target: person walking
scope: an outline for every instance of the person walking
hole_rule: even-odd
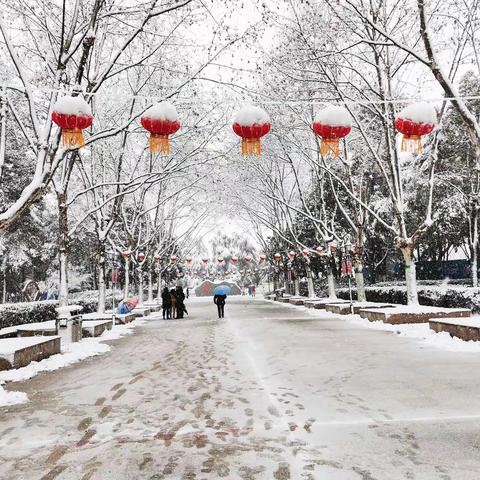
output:
[[[168,318],[166,319],[171,319],[172,300],[168,287],[165,287],[163,291],[162,292],[162,307],[163,319]]]
[[[183,319],[185,308],[184,299],[185,301],[185,295],[181,286],[177,286],[176,289],[176,310],[177,314],[176,318],[179,319]]]
[[[176,318],[177,310],[176,306],[177,302],[176,297],[176,293],[175,289],[171,289],[170,291],[171,301],[171,317],[172,319]]]
[[[226,295],[221,295],[215,294],[214,297],[214,303],[217,305],[218,315],[219,318],[224,318],[224,309],[226,301]]]

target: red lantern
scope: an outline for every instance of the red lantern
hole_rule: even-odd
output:
[[[303,250],[302,248],[302,253],[303,257],[307,258],[308,256],[309,258],[309,250],[305,248]]]
[[[161,102],[154,105],[147,110],[141,118],[141,124],[150,133],[149,146],[151,152],[161,152],[165,154],[170,154],[169,135],[176,133],[179,130],[180,126],[178,115],[174,106],[168,102]]]
[[[252,260],[252,257],[248,255],[248,256],[245,257],[245,261],[248,265]]]
[[[225,260],[221,257],[220,256],[217,260],[219,264],[222,264],[224,261]]]
[[[349,134],[351,130],[351,116],[346,108],[339,106],[329,106],[320,111],[318,115],[316,116],[312,126],[313,131],[322,138],[320,152],[322,156],[325,156],[331,154],[338,158],[339,154],[339,140]]]
[[[145,254],[143,253],[139,253],[137,257],[137,258],[139,262],[143,262],[145,259]]]
[[[335,243],[331,243],[330,248],[331,252],[335,252],[337,249],[337,244]]]
[[[121,254],[124,259],[128,259],[130,257],[131,253],[130,251],[123,251]]]
[[[57,100],[53,108],[52,117],[53,122],[59,126],[62,130],[62,142],[65,147],[70,148],[82,148],[85,144],[82,131],[92,125],[93,119],[90,106],[86,102],[83,97],[79,96],[74,97],[70,96],[66,96]]]
[[[174,263],[175,265],[177,261],[177,257],[175,256],[171,256],[170,261],[170,262],[173,266]]]
[[[397,131],[403,134],[401,145],[401,151],[413,153],[417,154],[422,152],[421,136],[431,133],[435,128],[437,121],[437,114],[433,106],[424,102],[421,102],[407,106],[399,113],[395,120],[395,127]]]
[[[296,253],[294,251],[290,251],[288,254],[289,259],[292,260],[296,257]]]
[[[232,256],[231,258],[231,262],[235,265],[236,265],[238,261],[238,257],[236,256]]]
[[[318,255],[322,255],[324,252],[323,248],[319,246],[315,248],[315,250]]]
[[[270,119],[267,113],[262,108],[254,106],[244,106],[237,114],[234,119],[233,130],[236,134],[242,138],[242,155],[244,156],[261,155],[261,146],[260,139],[269,132],[271,128]]]
[[[275,253],[274,255],[274,259],[276,262],[280,262],[281,258],[281,254],[279,253]]]
[[[260,255],[259,256],[259,262],[262,263],[266,260],[266,256],[262,254]]]
[[[161,256],[159,254],[155,254],[154,257],[154,261],[158,263],[159,261],[160,263]]]
[[[192,261],[192,258],[188,257],[187,259],[186,257],[186,263],[189,265],[191,265]]]
[[[202,258],[202,263],[206,265],[207,263],[208,265],[208,258]]]

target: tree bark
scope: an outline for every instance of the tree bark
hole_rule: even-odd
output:
[[[332,299],[336,299],[337,298],[335,288],[335,280],[333,272],[333,269],[330,267],[328,267],[327,277],[328,285],[328,298]]]
[[[415,263],[413,259],[413,246],[407,246],[402,248],[401,249],[405,263],[405,272],[407,292],[407,305],[418,305],[418,299],[417,284]]]
[[[151,266],[148,271],[148,302],[151,303],[153,302],[153,290],[152,275],[152,271]]]
[[[127,258],[125,260],[125,274],[124,293],[124,298],[127,298],[129,295],[129,268],[130,260],[131,259]]]
[[[143,292],[144,288],[143,281],[143,269],[141,265],[138,268],[139,277],[138,288],[138,304],[139,306],[143,305]]]
[[[98,269],[98,298],[97,313],[105,313],[106,291],[106,267],[105,242],[99,242],[97,247]]]

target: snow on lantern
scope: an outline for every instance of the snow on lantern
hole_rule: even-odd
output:
[[[150,133],[149,146],[151,152],[161,152],[165,154],[170,154],[169,136],[177,132],[180,128],[180,124],[178,114],[173,104],[166,102],[161,102],[152,106],[145,112],[141,118],[141,124]]]
[[[432,105],[425,102],[419,102],[405,107],[397,116],[395,120],[395,129],[403,135],[401,146],[401,151],[413,153],[417,154],[422,152],[422,148],[421,137],[430,133],[434,130],[437,122],[437,113],[435,109]]]
[[[83,134],[83,130],[92,125],[93,119],[90,105],[80,96],[64,96],[57,100],[53,107],[52,118],[53,122],[61,128],[62,132],[62,142],[65,147],[70,148],[82,148],[85,144]]]
[[[246,105],[234,116],[233,131],[242,138],[242,155],[244,156],[261,155],[261,146],[260,139],[270,131],[271,127],[269,115],[260,107],[250,105]]]
[[[124,259],[128,259],[130,257],[131,253],[130,251],[123,251],[121,254]]]
[[[170,258],[170,262],[172,265],[176,264],[177,260],[177,257],[175,256],[171,256]]]
[[[302,250],[302,254],[304,258],[310,257],[309,256],[309,250],[305,248],[303,249]]]
[[[224,258],[223,257],[219,257],[217,260],[219,264],[222,264],[224,262]]]
[[[251,263],[252,259],[253,258],[249,255],[245,257],[245,261],[247,264]]]
[[[190,257],[186,258],[186,263],[189,265],[191,265],[193,260],[191,259],[193,258]]]
[[[159,254],[155,254],[153,258],[155,259],[153,260],[157,263],[160,262],[161,256]]]
[[[145,254],[143,253],[138,253],[137,258],[139,262],[143,262],[145,259]]]
[[[202,258],[202,263],[206,265],[207,263],[208,265],[208,258]]]
[[[331,242],[330,247],[331,252],[335,252],[337,249],[337,245],[336,243],[332,243]]]
[[[292,261],[294,261],[292,260],[296,257],[296,253],[294,251],[290,251],[288,254],[289,259]]]
[[[339,147],[339,140],[349,134],[351,130],[352,119],[347,109],[341,106],[328,106],[320,111],[316,116],[312,125],[312,129],[317,135],[321,137],[321,143],[320,152],[322,156],[325,156],[331,154],[338,158],[340,152]]]
[[[276,262],[280,262],[281,258],[281,254],[279,253],[275,253],[274,255],[274,259]]]
[[[232,256],[231,258],[231,262],[236,265],[238,261],[238,257],[236,256]]]
[[[322,247],[319,246],[315,248],[315,252],[319,255],[325,254],[324,253],[324,251]]]
[[[266,258],[267,257],[263,254],[260,254],[259,257],[259,262],[261,263],[265,262]]]

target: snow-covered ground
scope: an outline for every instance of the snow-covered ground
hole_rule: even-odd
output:
[[[103,354],[111,350],[111,346],[103,342],[110,340],[114,340],[120,338],[125,335],[132,333],[136,326],[143,324],[145,320],[137,320],[125,325],[117,325],[111,330],[105,331],[102,336],[93,338],[85,338],[80,342],[62,345],[62,353],[50,357],[39,362],[32,362],[28,366],[18,369],[0,371],[0,406],[10,405],[27,401],[27,397],[23,392],[7,391],[1,386],[8,382],[22,381],[31,378],[41,372],[47,372],[71,365],[84,359],[90,357]],[[26,340],[30,340],[27,336]]]
[[[162,478],[167,479],[322,479],[345,480],[386,479],[479,479],[480,463],[476,449],[480,417],[480,386],[473,375],[480,365],[480,355],[475,351],[454,351],[426,342],[422,335],[395,335],[385,326],[363,323],[356,317],[346,317],[242,297],[228,299],[225,320],[218,320],[211,298],[187,300],[188,318],[177,321],[147,320],[134,335],[119,341],[109,353],[80,363],[73,367],[39,375],[13,387],[29,395],[29,403],[0,409],[0,477],[14,480],[27,478],[92,479]]]

